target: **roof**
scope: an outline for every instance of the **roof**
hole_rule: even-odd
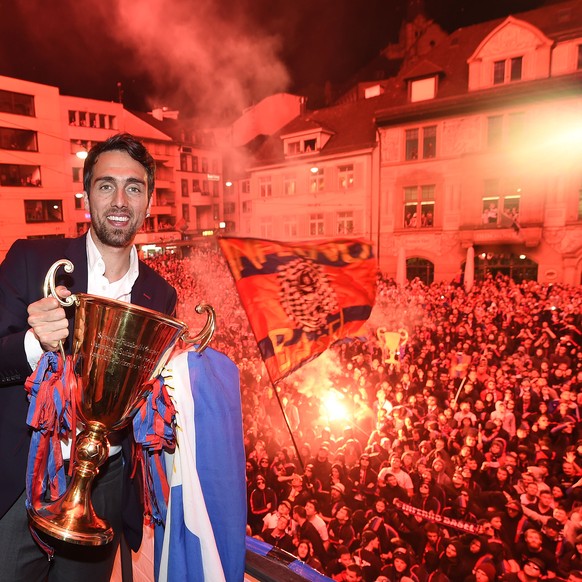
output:
[[[322,150],[311,154],[314,158],[370,146],[376,143],[376,120],[405,122],[407,118],[435,115],[435,112],[454,114],[464,107],[468,110],[488,104],[503,103],[504,99],[514,98],[527,99],[535,92],[539,91],[542,97],[556,89],[567,92],[581,92],[580,75],[576,75],[501,85],[477,91],[468,92],[469,59],[486,37],[505,21],[504,17],[455,30],[426,55],[405,62],[397,75],[382,82],[384,93],[377,97],[306,112],[293,120],[279,132],[268,138],[256,152],[255,165],[266,165],[282,163],[286,160],[283,153],[282,136],[303,131],[320,129],[333,134]],[[555,42],[582,37],[582,0],[571,0],[513,15],[515,19],[530,23]],[[412,78],[427,76],[431,74],[439,74],[438,96],[433,100],[410,104],[408,98],[408,81]]]

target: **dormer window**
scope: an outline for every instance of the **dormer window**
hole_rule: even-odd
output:
[[[493,67],[493,84],[497,85],[521,80],[522,78],[522,69],[523,59],[521,56],[503,60],[495,61]]]
[[[427,78],[412,80],[410,83],[410,101],[413,103],[433,99],[436,97],[437,87],[437,76],[432,76]]]
[[[316,147],[317,140],[315,139],[306,139],[304,142],[304,151],[307,152],[311,152],[315,151]]]
[[[299,140],[294,142],[289,142],[288,145],[288,154],[290,155],[299,154],[300,152],[300,144]]]

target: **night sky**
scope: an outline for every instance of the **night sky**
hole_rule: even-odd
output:
[[[124,103],[129,109],[148,110],[156,106],[166,106],[190,113],[219,117],[236,112],[271,93],[286,90],[303,94],[316,94],[328,80],[335,86],[347,80],[385,46],[397,39],[399,27],[413,0],[194,0],[62,0],[57,2],[3,0],[0,4],[0,74],[57,86],[65,94],[113,101],[118,100],[118,82],[122,82]],[[426,13],[447,30],[533,8],[549,2],[542,0],[494,0],[482,3],[471,0],[424,0]]]

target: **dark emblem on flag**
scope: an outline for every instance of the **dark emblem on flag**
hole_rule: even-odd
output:
[[[306,332],[313,332],[327,325],[328,315],[339,311],[339,306],[333,289],[326,275],[318,264],[306,259],[300,258],[279,266],[277,275],[280,282],[280,301],[288,317],[295,322]]]

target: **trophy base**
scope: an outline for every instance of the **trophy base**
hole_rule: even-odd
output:
[[[95,515],[88,517],[83,516],[53,513],[48,507],[42,507],[37,509],[33,508],[28,509],[29,518],[37,530],[59,540],[85,546],[101,546],[111,542],[114,536],[113,530],[106,521],[101,519]]]

